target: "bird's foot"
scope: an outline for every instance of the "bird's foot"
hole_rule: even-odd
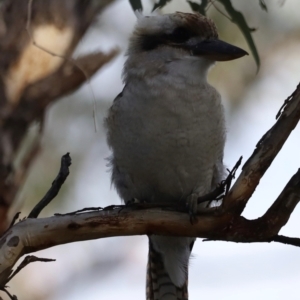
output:
[[[142,200],[135,198],[133,198],[131,199],[125,203],[127,204],[125,205],[129,206],[137,204],[144,203]]]
[[[191,224],[195,224],[197,221],[197,214],[200,213],[207,213],[209,208],[216,207],[220,206],[220,201],[223,199],[224,195],[223,196],[224,187],[220,184],[216,189],[205,195],[204,195],[197,193],[192,193],[186,200],[186,205],[190,218],[190,220]]]
[[[196,193],[192,193],[186,200],[186,207],[187,207],[190,218],[190,221],[192,225],[196,223],[197,223],[197,219],[198,205],[198,201],[199,195]]]
[[[148,207],[149,203],[147,201],[135,198],[133,198],[131,199],[126,201],[125,206],[125,207],[129,207],[135,209],[141,209],[145,208],[144,209]]]

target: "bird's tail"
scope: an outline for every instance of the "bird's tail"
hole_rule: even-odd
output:
[[[182,287],[178,287],[174,285],[165,269],[161,254],[156,251],[151,244],[151,240],[149,243],[149,252],[147,270],[146,296],[146,300],[188,300],[188,284],[187,279]]]

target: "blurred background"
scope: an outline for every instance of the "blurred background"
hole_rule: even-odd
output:
[[[86,207],[119,204],[120,200],[111,185],[106,158],[111,154],[106,144],[103,120],[114,98],[122,89],[121,73],[128,40],[136,19],[128,0],[117,0],[103,12],[80,44],[76,55],[98,49],[106,51],[116,47],[121,48],[121,53],[114,61],[102,68],[90,82],[75,93],[61,100],[48,109],[42,145],[42,151],[33,166],[29,176],[16,204],[15,210],[22,210],[22,216],[26,216],[38,200],[44,195],[58,171],[61,156],[67,152],[71,153],[72,160],[71,173],[58,196],[43,212],[41,217],[50,216],[57,212],[64,213]],[[261,58],[261,67],[258,73],[252,56],[226,63],[218,63],[209,73],[209,82],[221,92],[226,112],[228,132],[225,155],[225,162],[230,169],[241,155],[246,159],[250,156],[258,140],[275,123],[275,116],[285,99],[295,90],[300,78],[300,2],[296,0],[266,0],[268,13],[260,8],[258,1],[232,0],[234,7],[243,13],[250,27],[256,28],[254,39]],[[145,280],[148,243],[146,236],[112,238],[69,244],[48,249],[37,253],[39,257],[55,258],[56,262],[30,264],[10,282],[10,292],[17,295],[21,300],[51,300],[104,299],[108,300],[123,299],[145,299]],[[222,242],[204,242],[199,239],[195,245],[190,265],[189,293],[191,299],[298,299],[300,252],[299,248],[277,244],[238,244]],[[292,133],[289,139],[261,182],[243,214],[246,218],[252,219],[261,216],[276,198],[290,178],[300,166],[300,125]],[[212,5],[207,13],[216,22],[221,39],[250,51],[238,28]],[[296,209],[287,225],[282,229],[281,234],[300,237],[300,210]],[[174,0],[163,9],[164,13],[179,11],[191,11],[185,0]],[[93,118],[93,100],[91,86],[96,98],[98,131],[95,132]],[[144,1],[144,14],[150,13],[154,1]],[[217,3],[218,9],[225,10]]]

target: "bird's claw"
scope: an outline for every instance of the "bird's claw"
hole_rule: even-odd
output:
[[[142,201],[136,198],[134,198],[130,199],[130,200],[126,202],[126,206],[129,206],[137,204],[144,203]]]
[[[190,218],[190,221],[192,225],[197,223],[197,217],[198,205],[198,201],[199,195],[195,193],[193,193],[187,198],[186,203],[186,204]]]

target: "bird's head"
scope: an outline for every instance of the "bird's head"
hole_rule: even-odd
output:
[[[217,61],[226,61],[236,59],[248,54],[247,52],[237,47],[222,41],[218,39],[218,35],[216,27],[212,20],[198,13],[184,13],[179,12],[172,14],[145,16],[139,16],[138,21],[130,41],[128,52],[129,56],[133,54],[158,53],[166,59],[176,59],[192,57],[196,58],[201,57],[212,62]]]

